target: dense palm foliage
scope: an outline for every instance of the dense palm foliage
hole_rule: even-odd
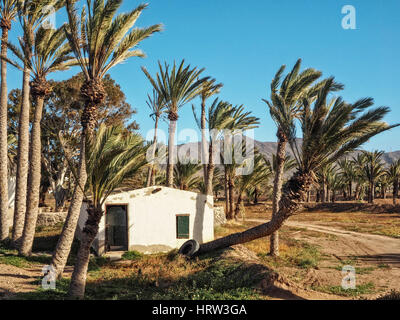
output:
[[[177,163],[174,167],[174,179],[175,181],[174,186],[181,190],[191,190],[196,189],[199,184],[201,180],[199,176],[199,170],[201,169],[201,165],[197,163],[190,162],[188,158],[188,161],[181,161]]]

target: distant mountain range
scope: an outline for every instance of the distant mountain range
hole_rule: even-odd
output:
[[[254,139],[254,144],[261,154],[262,154],[268,158],[272,158],[272,154],[276,153],[277,146],[277,142],[261,142]],[[400,158],[400,151],[396,151],[394,152],[390,152],[384,153],[382,159],[389,165]],[[197,143],[192,143],[178,146],[179,151],[184,146],[188,147],[189,146],[192,148],[196,148],[196,144],[198,148],[198,152],[202,151],[201,150],[201,142]],[[287,147],[287,154],[293,157],[293,153],[289,145]],[[349,158],[356,155],[358,152],[356,152],[349,154],[348,157]],[[302,141],[299,141],[300,146]]]

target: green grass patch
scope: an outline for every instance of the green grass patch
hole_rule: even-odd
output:
[[[134,261],[139,260],[143,258],[143,254],[137,251],[127,251],[129,252],[125,252],[122,256],[122,259],[125,260],[130,260]]]
[[[365,294],[371,294],[375,292],[375,287],[373,283],[372,282],[368,282],[368,283],[360,285],[356,285],[356,289],[345,289],[340,286],[334,286],[316,287],[312,287],[313,290],[319,291],[332,294],[349,297],[356,297]]]

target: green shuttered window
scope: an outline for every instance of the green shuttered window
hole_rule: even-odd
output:
[[[180,239],[189,239],[189,215],[177,215],[176,218],[177,234],[177,238]]]

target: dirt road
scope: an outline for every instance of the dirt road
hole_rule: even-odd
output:
[[[354,252],[352,254],[368,261],[375,262],[384,263],[394,267],[400,267],[400,239],[377,235],[355,232],[315,224],[293,221],[288,221],[284,224],[289,227],[299,228],[337,236],[348,239],[349,250]],[[264,223],[266,220],[256,219],[249,219],[248,221]]]

